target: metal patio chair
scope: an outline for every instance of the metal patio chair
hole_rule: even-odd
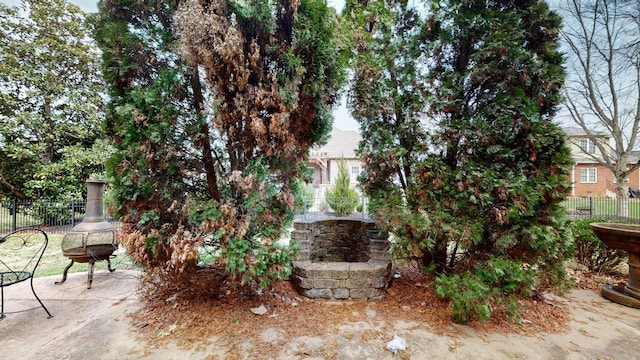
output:
[[[15,231],[7,235],[0,236],[0,320],[5,319],[4,298],[4,288],[19,283],[29,280],[33,294],[47,314],[49,318],[53,317],[49,311],[37,295],[33,285],[33,277],[48,243],[48,237],[45,232],[39,229],[28,228]]]

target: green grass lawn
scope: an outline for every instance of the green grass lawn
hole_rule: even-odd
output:
[[[613,198],[570,198],[565,201],[563,205],[566,207],[569,212],[573,212],[579,209],[593,209],[593,216],[615,216],[617,213],[617,199]],[[629,212],[628,216],[631,218],[640,219],[640,199],[629,199]]]
[[[62,254],[61,245],[64,234],[51,234],[47,233],[49,242],[38,267],[36,270],[35,277],[42,277],[56,275],[62,276],[63,270],[71,261]],[[112,268],[119,269],[135,269],[137,268],[133,262],[126,254],[123,248],[119,247],[119,249],[114,253],[118,256],[111,260]],[[68,273],[79,272],[86,272],[88,268],[88,263],[76,263],[69,269]],[[107,261],[99,261],[95,263],[94,272],[98,271],[107,270]],[[0,260],[4,256],[10,256],[9,250],[0,246]]]

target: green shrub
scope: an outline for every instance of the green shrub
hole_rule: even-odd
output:
[[[357,191],[350,187],[350,176],[344,159],[340,159],[338,163],[338,175],[335,184],[326,192],[325,197],[326,201],[333,210],[336,216],[347,216],[353,213],[359,202],[359,195]]]
[[[300,180],[299,180],[294,183],[293,187],[293,191],[295,196],[295,213],[300,214],[305,213],[313,204],[315,200],[315,189],[311,186],[307,184]]]
[[[490,258],[486,263],[476,265],[474,272],[467,271],[461,274],[454,274],[450,275],[442,274],[436,278],[436,291],[439,296],[450,299],[450,309],[452,313],[452,317],[455,322],[462,323],[472,319],[476,319],[482,322],[486,321],[490,318],[492,313],[491,309],[502,306],[510,318],[516,322],[520,320],[520,316],[517,311],[519,307],[517,300],[518,295],[527,296],[531,295],[535,285],[535,272],[524,264],[519,262],[500,257]]]
[[[614,268],[626,260],[626,252],[619,250],[609,248],[596,237],[590,226],[591,223],[600,222],[605,222],[608,220],[594,218],[573,220],[568,223],[574,237],[574,247],[573,251],[575,255],[575,261],[580,264],[586,266],[590,271],[599,273],[605,270]]]

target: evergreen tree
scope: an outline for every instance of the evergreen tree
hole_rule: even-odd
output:
[[[440,295],[450,298],[454,319],[462,322],[474,316],[483,320],[490,316],[492,307],[504,306],[511,315],[517,316],[517,304],[512,296],[532,294],[538,285],[558,284],[564,277],[562,262],[569,244],[569,236],[564,230],[564,210],[560,205],[569,188],[567,175],[571,161],[562,131],[552,122],[564,77],[562,58],[557,49],[560,20],[542,0],[458,0],[432,2],[423,26],[413,27],[413,35],[424,31],[417,69],[428,71],[423,88],[430,104],[426,110],[422,105],[407,108],[420,120],[415,128],[400,136],[394,130],[399,124],[390,122],[376,124],[377,131],[362,136],[388,137],[387,143],[402,144],[402,136],[428,140],[412,148],[406,180],[395,181],[388,169],[407,167],[399,159],[408,150],[400,145],[396,154],[383,147],[369,146],[364,154],[375,160],[367,161],[368,191],[381,218],[396,235],[398,247],[438,273],[437,290]],[[394,116],[402,107],[381,107],[377,111]],[[363,24],[379,31],[386,28],[374,20]],[[375,79],[385,84],[388,78],[373,76],[368,88],[374,88]],[[359,119],[365,130],[373,117],[364,116]],[[380,184],[392,191],[377,192]],[[369,52],[382,52],[374,46]]]
[[[351,215],[358,205],[359,197],[357,191],[350,186],[350,175],[345,161],[343,158],[338,161],[338,172],[335,183],[325,194],[326,201],[333,210],[336,216],[346,216]]]
[[[203,248],[211,249],[212,259],[243,280],[267,284],[270,280],[289,274],[291,250],[276,243],[293,217],[294,201],[292,193],[293,182],[300,176],[309,147],[324,140],[331,126],[331,105],[344,75],[334,35],[336,16],[322,1],[193,1],[150,4],[127,0],[102,2],[99,37],[104,53],[103,61],[112,99],[109,116],[109,128],[119,148],[109,167],[115,179],[121,214],[130,226],[123,238],[130,252],[150,269],[171,275],[193,271]]]
[[[197,199],[217,197],[216,171],[207,171],[214,167],[209,125],[205,121],[203,93],[198,78],[191,68],[185,65],[176,49],[178,41],[171,31],[177,4],[172,2],[105,1],[99,2],[99,12],[96,18],[96,38],[102,51],[103,74],[109,88],[109,103],[104,127],[114,143],[117,152],[110,159],[107,167],[115,201],[118,205],[117,212],[126,226],[121,239],[134,259],[152,271],[170,275],[194,269],[197,261],[196,245],[201,244],[202,233],[196,224],[191,223],[184,210],[190,197]]]
[[[353,80],[348,93],[348,103],[351,113],[360,125],[362,140],[357,151],[365,165],[361,186],[371,200],[370,209],[375,211],[380,227],[389,227],[397,237],[416,247],[413,256],[419,255],[418,244],[425,241],[426,221],[421,210],[421,195],[414,184],[416,168],[421,164],[429,150],[429,129],[431,125],[426,119],[430,90],[428,75],[429,66],[428,26],[421,17],[420,8],[412,7],[407,1],[387,0],[347,1],[343,16],[351,26]],[[412,226],[402,226],[406,223]]]

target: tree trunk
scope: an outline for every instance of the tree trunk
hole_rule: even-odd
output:
[[[618,178],[616,189],[617,205],[617,217],[628,217],[629,213],[628,209],[629,205],[629,176],[628,175]]]
[[[198,141],[197,141],[203,156],[202,160],[207,180],[207,188],[209,196],[216,201],[220,201],[220,195],[217,183],[217,175],[212,154],[211,142],[209,132],[209,127],[204,121],[200,129],[200,136]],[[199,112],[197,116],[202,119],[202,113],[204,110],[204,97],[202,92],[202,88],[199,77],[197,73],[197,69],[193,69],[193,74],[190,74],[190,81],[194,97],[194,107]]]
[[[422,258],[422,265],[426,267],[434,266],[434,274],[442,274],[446,272],[447,266],[447,248],[446,244],[442,244],[436,243],[434,247],[431,251],[425,253]]]

